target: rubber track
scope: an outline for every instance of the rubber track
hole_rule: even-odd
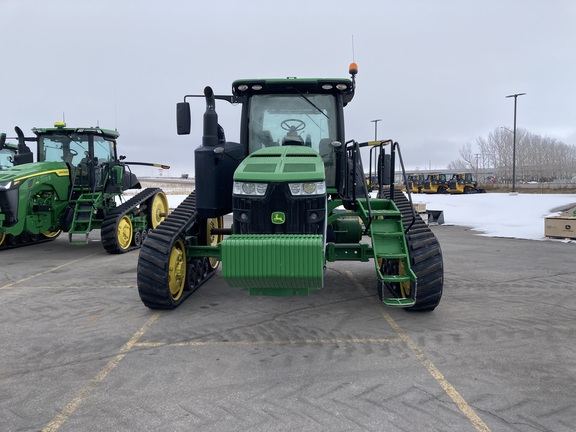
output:
[[[216,272],[208,270],[207,259],[197,259],[187,260],[188,278],[182,295],[176,302],[172,299],[168,284],[169,269],[168,262],[171,250],[178,239],[182,239],[188,234],[198,234],[191,232],[197,222],[196,201],[196,193],[192,192],[144,241],[140,251],[137,268],[137,283],[140,297],[144,305],[152,309],[174,309],[180,304],[201,285]]]
[[[0,244],[0,251],[17,248],[21,247],[34,245],[51,241],[53,241],[59,236],[51,237],[46,237],[42,234],[39,234],[39,239],[34,241],[30,241],[25,243],[17,242],[17,244],[10,244],[6,238],[1,246]],[[14,237],[17,239],[23,235],[22,233]]]
[[[441,247],[436,237],[429,227],[417,213],[415,221],[406,235],[406,239],[409,250],[410,262],[412,268],[418,278],[417,295],[416,303],[413,307],[405,309],[412,311],[431,311],[439,304],[443,291],[443,261]],[[405,229],[412,223],[413,215],[413,207],[402,191],[395,191],[394,201],[402,215],[403,224]],[[389,194],[385,192],[385,197],[389,199]]]
[[[117,226],[121,219],[123,217],[139,205],[150,199],[156,194],[163,191],[159,188],[147,188],[140,192],[129,200],[122,204],[106,215],[102,223],[101,232],[101,241],[104,248],[109,254],[119,254],[140,248],[140,246],[133,245],[125,250],[120,249],[117,242]]]

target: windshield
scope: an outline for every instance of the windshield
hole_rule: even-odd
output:
[[[325,164],[327,185],[332,186],[335,181],[335,165],[334,148],[329,144],[337,139],[337,129],[336,98],[329,94],[288,94],[269,95],[253,95],[250,101],[249,120],[249,153],[267,147],[285,145],[304,145],[312,148],[319,152]]]
[[[71,133],[69,134],[60,134],[42,135],[39,139],[39,146],[40,152],[38,156],[38,161],[65,162],[74,165],[79,164],[82,158],[85,157],[85,152],[88,152],[89,148],[88,136],[84,134]]]
[[[284,95],[258,95],[252,96],[250,104],[249,145],[249,153],[253,152],[264,147],[275,146],[296,142],[319,150],[321,140],[336,140],[336,121],[335,98],[331,95]]]
[[[67,134],[57,134],[43,135],[39,138],[40,142],[40,147],[39,161],[65,162],[75,166],[85,162],[89,156],[89,134],[69,133]],[[94,136],[94,156],[98,159],[95,165],[97,165],[114,160],[114,143],[99,136]]]
[[[13,164],[11,161],[14,155],[13,151],[7,148],[3,148],[0,152],[0,169],[3,169],[8,168],[13,166]]]

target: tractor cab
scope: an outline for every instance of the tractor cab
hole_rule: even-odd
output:
[[[116,153],[116,143],[119,133],[115,131],[98,128],[67,128],[64,122],[56,122],[53,128],[36,128],[32,131],[37,135],[38,153],[38,162],[64,162],[69,170],[72,185],[71,196],[76,197],[84,193],[106,192],[113,193],[129,188],[129,183],[122,186],[121,181],[132,183],[129,176],[123,176],[124,166],[121,166]]]
[[[320,155],[325,167],[326,188],[337,188],[336,150],[341,147],[344,140],[343,107],[352,99],[354,92],[353,82],[348,79],[305,79],[287,78],[285,79],[251,80],[238,80],[233,83],[233,93],[235,101],[243,104],[243,112],[241,128],[241,143],[245,146],[248,156],[264,148],[283,146],[301,146],[310,148]]]

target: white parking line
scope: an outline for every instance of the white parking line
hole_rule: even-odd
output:
[[[439,384],[447,395],[451,398],[464,415],[468,418],[477,431],[482,432],[490,432],[489,428],[480,418],[473,409],[452,385],[446,379],[437,367],[427,358],[422,349],[413,342],[408,335],[387,312],[382,312],[383,317],[410,349],[421,363]],[[356,287],[368,295],[367,291],[358,281],[351,271],[346,271],[347,274],[354,283]]]

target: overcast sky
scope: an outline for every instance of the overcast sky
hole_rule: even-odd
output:
[[[186,94],[201,94],[207,84],[218,94],[230,94],[232,80],[243,78],[318,77],[348,77],[348,64],[353,60],[359,64],[356,98],[346,108],[347,139],[368,140],[374,138],[374,119],[378,119],[378,138],[391,138],[399,142],[408,168],[443,168],[458,157],[458,149],[501,126],[512,128],[514,102],[504,96],[515,93],[528,93],[518,98],[518,127],[576,146],[576,0],[295,0],[285,1],[263,0],[45,0],[0,0],[2,35],[0,39],[2,102],[0,106],[0,130],[12,137],[15,124],[29,134],[32,127],[48,127],[64,116],[69,126],[99,126],[120,131],[119,150],[131,160],[171,164],[170,176],[193,172],[193,151],[200,143],[204,101],[192,100],[193,135],[176,135],[175,106]],[[217,100],[219,118],[229,140],[238,140],[239,108]],[[149,170],[140,174],[158,174]]]

